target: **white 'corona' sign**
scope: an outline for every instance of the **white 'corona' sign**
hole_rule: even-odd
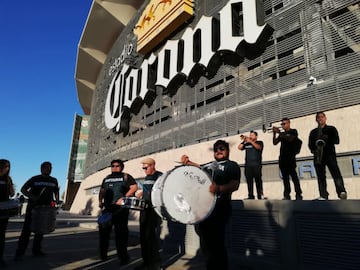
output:
[[[179,87],[185,82],[192,86],[196,83],[200,76],[213,77],[220,66],[218,62],[224,62],[226,55],[230,55],[230,62],[237,58],[242,60],[242,55],[248,56],[251,52],[251,48],[256,51],[261,35],[271,36],[272,31],[271,27],[265,25],[258,25],[257,0],[230,0],[219,13],[219,19],[203,16],[194,28],[187,28],[179,40],[168,40],[155,56],[154,52],[142,62],[140,68],[136,69],[124,63],[120,70],[116,72],[109,86],[105,107],[105,124],[107,128],[113,129],[117,132],[122,132],[127,136],[131,113],[137,113],[146,100],[152,97],[151,103],[154,97],[155,85],[167,88],[169,95],[174,95]],[[242,26],[242,31],[234,31],[234,18],[240,18],[238,14],[234,14],[234,8],[237,4],[242,6],[242,18],[239,22]],[[266,26],[269,31],[265,31]],[[195,51],[194,47],[199,49]],[[239,65],[239,59],[236,64]]]

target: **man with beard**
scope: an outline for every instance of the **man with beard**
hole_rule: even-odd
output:
[[[240,176],[241,174],[239,165],[236,162],[229,160],[229,152],[230,154],[229,144],[223,140],[217,140],[213,146],[213,150],[215,161],[204,165],[199,164],[189,160],[188,155],[183,155],[180,162],[184,165],[190,165],[199,167],[209,172],[212,177],[213,182],[209,187],[209,192],[214,193],[217,197],[216,203],[214,209],[208,217],[199,223],[195,225],[195,229],[200,239],[200,247],[205,258],[206,268],[208,270],[224,270],[228,269],[228,261],[227,252],[225,244],[225,235],[226,225],[231,215],[232,210],[231,199],[231,194],[238,189],[240,182]]]

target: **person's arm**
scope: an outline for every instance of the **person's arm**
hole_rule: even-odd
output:
[[[249,140],[249,144],[250,142],[254,148],[259,151],[263,150],[262,149],[262,144],[261,144],[256,141],[256,142]]]
[[[100,209],[101,207],[102,209],[103,205],[104,190],[104,189],[105,188],[100,188],[98,199],[99,201],[99,205],[98,203]]]
[[[223,185],[218,185],[213,182],[210,186],[209,189],[210,192],[215,193],[231,193],[237,190],[238,190],[240,182],[236,180],[232,180],[228,183]]]
[[[129,190],[125,195],[125,197],[129,197],[134,196],[135,192],[137,191],[138,187],[137,183],[133,184],[129,186]]]
[[[11,196],[12,198],[15,194],[15,190],[12,179],[9,175],[9,180],[8,178],[9,183],[8,184],[10,198]]]
[[[272,128],[273,134],[273,145],[277,145],[281,140],[280,133],[280,129],[278,127],[274,127]],[[280,135],[276,137],[277,132]]]
[[[32,201],[36,201],[37,198],[31,193],[31,179],[29,180],[23,185],[21,189],[21,193],[23,194]]]
[[[55,197],[56,203],[59,203],[60,202],[60,198],[59,189],[61,188],[59,188],[57,180],[56,181],[56,186]]]
[[[186,155],[182,155],[184,156],[181,156],[180,162],[184,165],[189,165],[193,166],[200,167],[200,164],[194,162],[190,160],[188,156]]]
[[[244,142],[241,142],[238,146],[239,151],[240,150],[244,150]]]

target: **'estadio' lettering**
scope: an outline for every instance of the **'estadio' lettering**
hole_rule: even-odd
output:
[[[258,26],[257,0],[230,0],[219,13],[219,19],[203,16],[194,29],[187,28],[183,34],[180,40],[169,40],[157,54],[152,53],[148,58],[143,61],[140,69],[135,69],[126,64],[115,74],[109,86],[105,107],[105,124],[107,128],[112,129],[116,132],[122,132],[125,137],[129,131],[130,113],[137,114],[144,103],[151,105],[156,96],[155,86],[166,87],[168,95],[173,96],[181,85],[185,82],[191,86],[195,85],[201,76],[213,77],[222,63],[238,66],[243,60],[243,56],[250,58],[258,54],[264,46],[265,41],[269,38],[273,31],[271,27],[267,25]],[[237,18],[243,30],[236,29],[232,21]],[[193,47],[199,47],[199,50],[195,51]],[[242,20],[239,14],[242,10]]]

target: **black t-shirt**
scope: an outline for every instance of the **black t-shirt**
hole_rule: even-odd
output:
[[[110,205],[116,203],[116,201],[122,197],[126,196],[125,195],[129,190],[131,185],[137,184],[134,178],[129,174],[121,172],[115,172],[105,177],[102,183],[101,188],[104,189],[104,197],[103,195],[105,205]]]
[[[55,200],[55,196],[59,191],[58,183],[57,179],[51,176],[38,175],[31,178],[23,185],[22,189],[26,190],[33,195],[38,198],[35,202],[30,197],[29,200],[29,204],[34,205],[49,205]]]
[[[245,165],[248,166],[261,166],[262,161],[263,143],[262,141],[256,141],[255,143],[260,145],[262,149],[258,150],[250,143],[249,142],[243,143],[244,145],[243,151],[244,149],[246,152],[245,161]]]
[[[326,125],[321,129],[316,128],[311,131],[309,137],[309,142],[308,146],[312,153],[316,150],[316,140],[320,138],[325,141],[325,145],[323,149],[323,154],[326,155],[335,155],[336,153],[334,144],[339,144],[339,140],[340,141],[337,129],[333,126],[330,126]],[[319,134],[320,132],[321,136],[319,138]]]
[[[156,171],[155,173],[151,175],[147,175],[144,179],[143,188],[143,200],[145,200],[147,202],[151,202],[151,194],[152,188],[155,182],[162,174],[162,172]]]
[[[283,132],[281,137],[280,138],[281,145],[280,150],[280,159],[283,160],[294,160],[296,155],[295,151],[296,145],[295,139],[298,137],[298,133],[296,129],[288,129],[290,130],[286,131]],[[295,138],[291,141],[288,141],[289,137],[293,137]]]
[[[225,161],[213,162],[202,166],[203,169],[208,172],[213,181],[218,185],[223,185],[227,184],[231,181],[233,180],[241,182],[240,181],[241,173],[239,165],[235,162],[230,160],[223,160]],[[218,199],[218,203],[220,201],[230,201],[231,199],[231,193],[222,193]]]

